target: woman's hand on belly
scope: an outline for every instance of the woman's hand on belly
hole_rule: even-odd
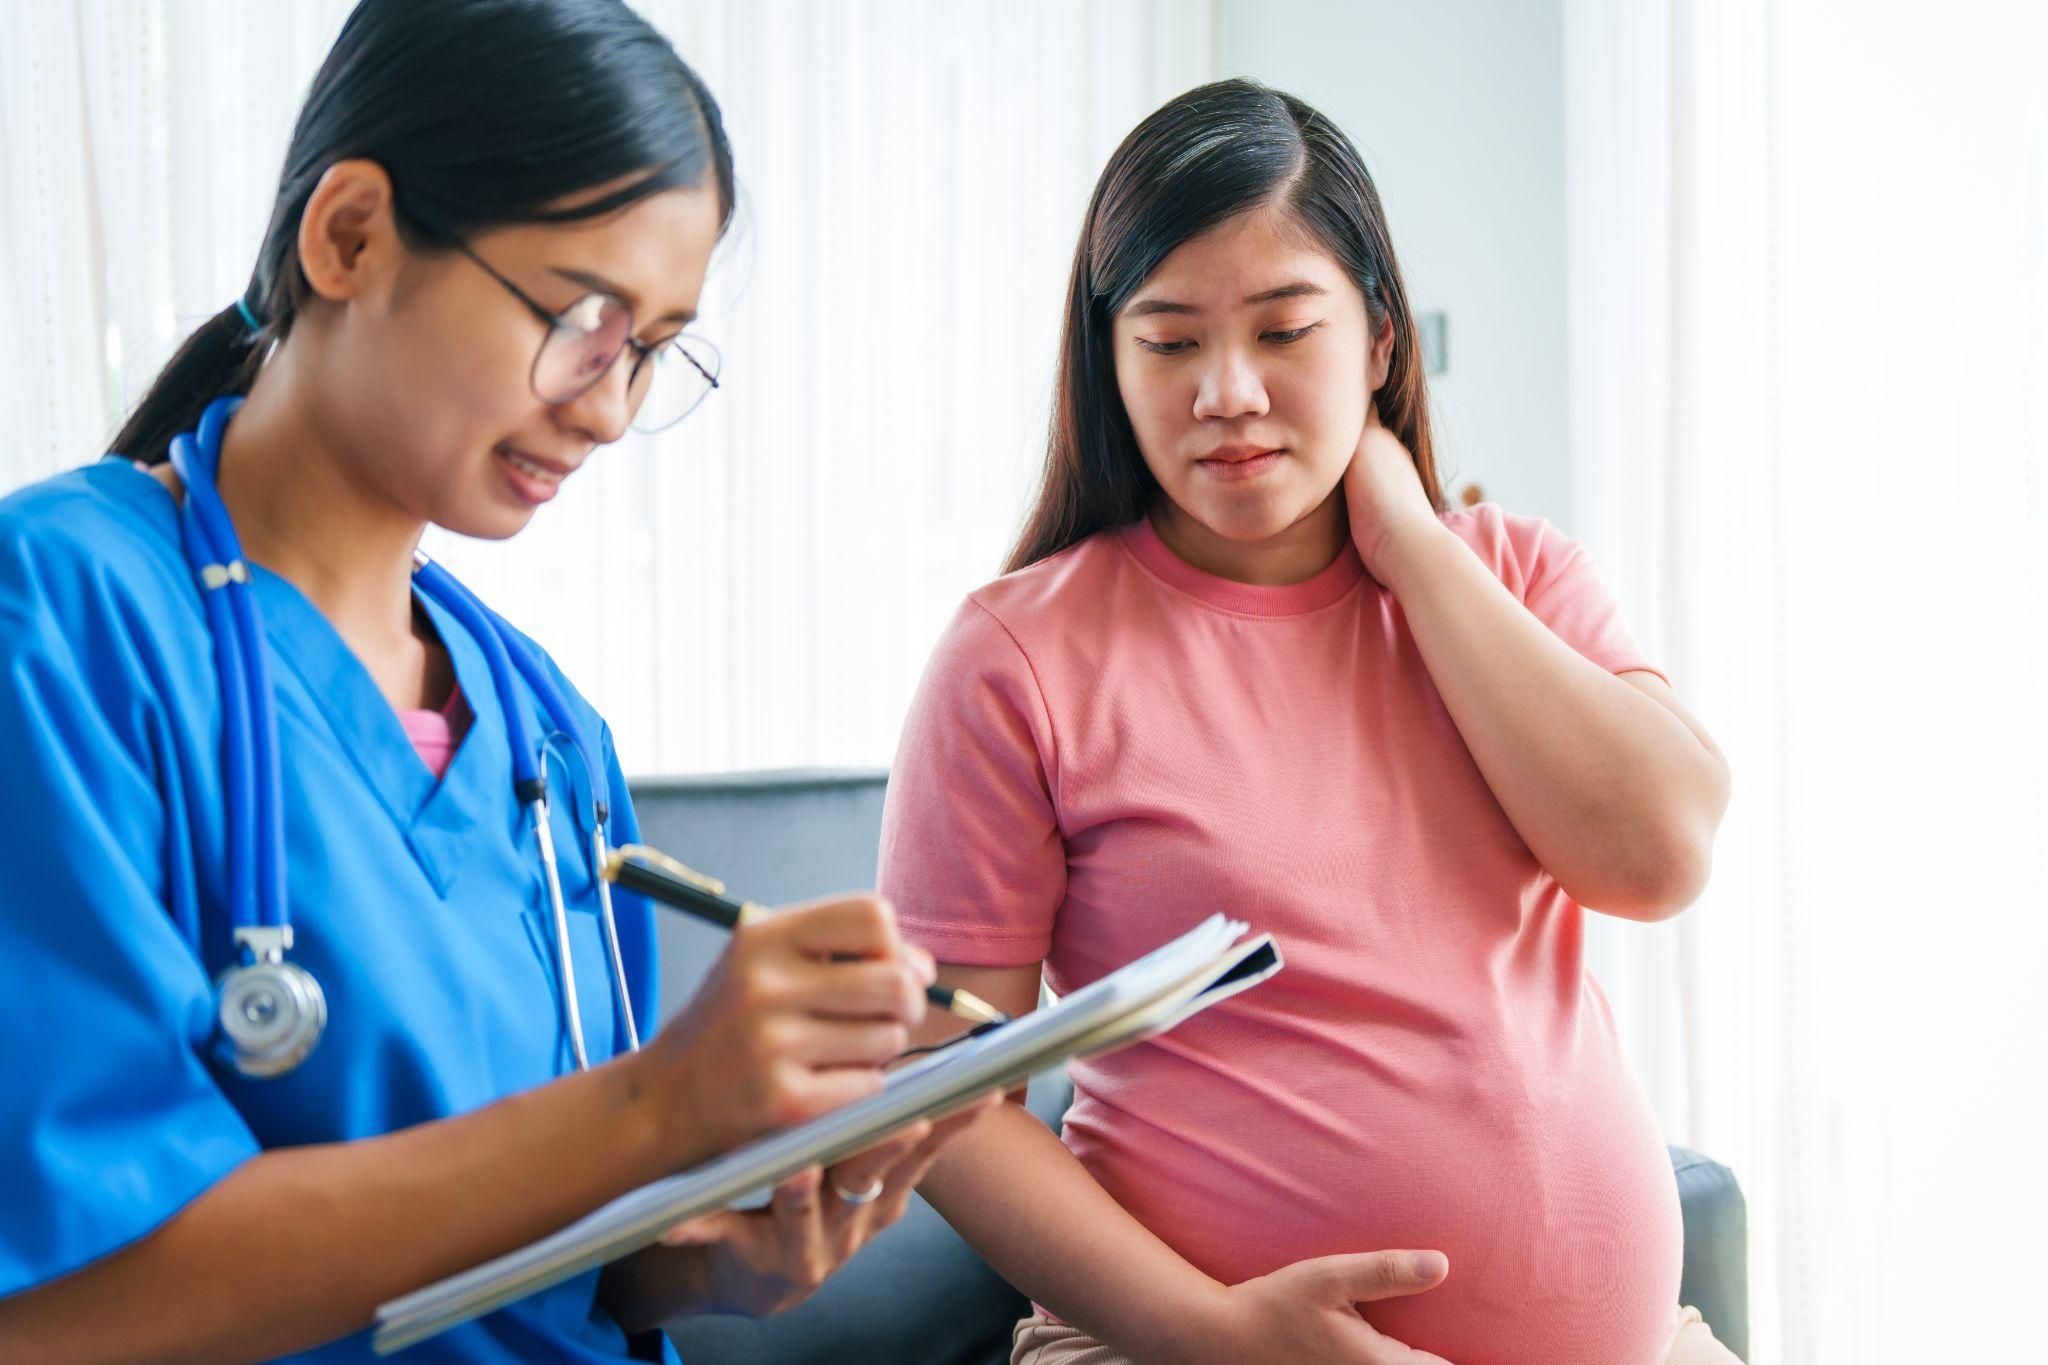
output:
[[[1357,1304],[1427,1292],[1443,1282],[1448,1273],[1447,1258],[1436,1252],[1385,1251],[1329,1256],[1302,1261],[1223,1290],[1216,1307],[1194,1335],[1202,1362],[1286,1365],[1309,1360],[1347,1365],[1455,1365],[1437,1356],[1411,1348],[1376,1331],[1357,1311]]]

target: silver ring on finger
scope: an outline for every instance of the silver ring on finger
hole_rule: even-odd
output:
[[[850,1205],[859,1206],[870,1204],[880,1197],[884,1187],[884,1180],[878,1177],[866,1189],[859,1191],[849,1191],[836,1180],[832,1180],[832,1187],[840,1199]]]

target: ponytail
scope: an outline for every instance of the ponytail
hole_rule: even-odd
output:
[[[152,466],[166,461],[171,440],[178,434],[194,429],[204,408],[217,396],[248,393],[267,347],[265,331],[252,329],[245,319],[245,303],[239,299],[204,323],[181,345],[113,440],[112,451]]]

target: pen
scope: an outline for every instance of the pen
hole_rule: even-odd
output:
[[[625,845],[613,851],[601,871],[607,881],[728,930],[768,912],[758,904],[731,898],[721,882],[690,869],[665,853],[644,845]],[[924,988],[928,1000],[958,1016],[977,1023],[1008,1023],[1011,1017],[966,990],[933,984]]]

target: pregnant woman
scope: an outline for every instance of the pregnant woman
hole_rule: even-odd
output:
[[[1293,98],[1243,81],[1192,90],[1145,120],[1110,159],[1089,206],[1072,273],[1045,485],[1005,576],[969,596],[935,653],[906,728],[888,796],[880,886],[949,979],[1012,1011],[1086,984],[1221,908],[1276,934],[1288,969],[1154,1042],[1078,1064],[1062,1142],[1013,1104],[955,1143],[925,1186],[931,1201],[1041,1309],[1017,1328],[1017,1362],[1453,1361],[1455,1365],[1642,1365],[1733,1360],[1678,1297],[1683,1231],[1668,1155],[1582,953],[1588,911],[1648,922],[1679,914],[1702,890],[1729,783],[1721,753],[1631,639],[1585,553],[1547,524],[1487,506],[1450,512],[1438,483],[1416,332],[1377,193],[1354,148],[1328,120]]]

